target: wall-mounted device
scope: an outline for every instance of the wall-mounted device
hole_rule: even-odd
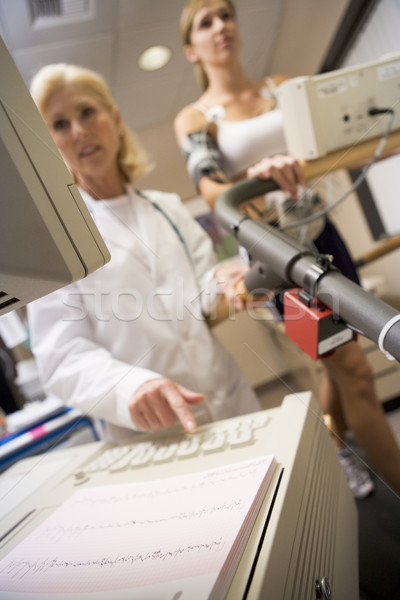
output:
[[[391,131],[400,130],[400,53],[391,53],[376,61],[313,76],[296,77],[284,82],[279,88],[279,103],[283,113],[284,127],[288,153],[302,160],[312,160],[342,148],[351,146],[385,134],[388,123],[388,114],[371,114],[374,110],[391,109],[394,113]]]

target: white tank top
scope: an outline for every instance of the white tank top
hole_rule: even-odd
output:
[[[286,144],[283,129],[283,116],[281,110],[277,108],[252,118],[239,121],[231,121],[225,120],[225,108],[221,105],[208,108],[199,103],[193,105],[204,114],[208,122],[214,122],[217,126],[217,143],[223,159],[224,172],[230,179],[244,172],[249,167],[265,157],[287,153]],[[272,95],[267,88],[266,94]]]
[[[258,116],[241,121],[221,121],[218,125],[217,139],[219,148],[224,160],[224,169],[229,178],[244,172],[247,168],[265,157],[286,152],[286,145],[283,130],[283,122],[282,113],[278,108]]]

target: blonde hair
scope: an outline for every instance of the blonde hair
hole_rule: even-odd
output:
[[[32,96],[40,112],[44,118],[52,95],[69,84],[78,84],[85,88],[87,92],[95,96],[106,109],[111,111],[116,108],[116,104],[106,83],[102,76],[92,70],[72,64],[59,63],[47,65],[39,70],[32,80],[30,90]],[[117,158],[118,167],[124,181],[132,184],[152,168],[147,155],[125,123],[121,122],[121,143]],[[72,173],[76,183],[76,176]]]
[[[209,0],[188,0],[184,6],[181,15],[179,24],[181,37],[183,45],[191,45],[191,32],[194,18],[198,11],[209,4]],[[209,83],[207,75],[201,63],[197,62],[194,67],[195,69],[196,77],[203,92],[208,88]],[[232,0],[224,0],[225,3],[231,11],[234,18],[236,18],[236,9]]]

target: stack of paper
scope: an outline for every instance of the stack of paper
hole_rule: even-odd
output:
[[[0,596],[8,598],[44,598],[48,593],[52,599],[69,597],[81,600],[90,598],[187,600],[208,599],[220,600],[226,595],[276,466],[275,458],[267,456],[194,474],[145,482],[88,488],[79,490],[13,550],[0,561]]]

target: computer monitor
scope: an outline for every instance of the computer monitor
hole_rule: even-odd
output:
[[[0,37],[0,76],[1,86],[0,109],[0,206],[0,315],[19,308],[36,299],[85,276],[108,262],[110,255],[78,190],[3,40]]]

